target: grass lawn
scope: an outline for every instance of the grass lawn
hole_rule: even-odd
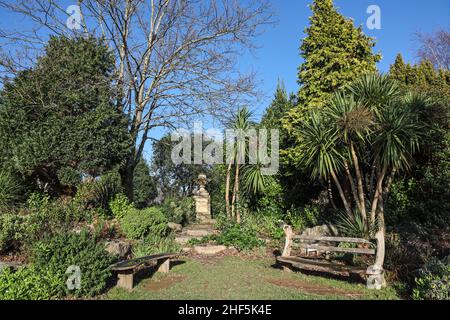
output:
[[[219,299],[229,300],[240,299],[244,300],[255,299],[263,300],[316,299],[399,299],[393,288],[389,288],[379,291],[371,291],[366,289],[364,283],[350,283],[346,281],[331,279],[303,274],[299,272],[287,273],[273,267],[274,260],[266,257],[255,259],[256,258],[228,257],[214,257],[207,259],[184,258],[179,263],[175,263],[169,274],[152,274],[151,270],[142,275],[135,288],[131,293],[121,289],[115,288],[109,291],[104,298],[113,299],[154,300],[152,299],[178,300],[191,299],[195,300],[210,299],[214,300]]]

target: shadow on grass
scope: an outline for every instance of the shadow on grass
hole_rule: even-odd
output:
[[[147,265],[142,267],[134,273],[134,287],[138,286],[141,282],[154,276],[161,264],[156,264],[154,265]],[[111,277],[108,281],[106,285],[105,292],[107,292],[115,287],[116,287],[118,279],[116,272],[113,272]],[[176,266],[185,264],[186,262],[183,260],[173,260],[170,264],[170,269]]]
[[[357,274],[344,275],[340,274],[318,271],[305,270],[293,267],[289,268],[294,272],[299,272],[302,274],[312,276],[321,277],[327,279],[343,281],[347,282],[351,284],[365,284],[366,282],[364,278]],[[271,267],[282,271],[284,270],[283,265],[277,262],[273,264],[272,263]]]

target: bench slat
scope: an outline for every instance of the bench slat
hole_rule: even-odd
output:
[[[131,270],[142,265],[147,263],[165,259],[170,259],[174,258],[178,255],[176,254],[158,254],[160,255],[156,255],[138,258],[137,259],[129,260],[122,261],[111,266],[112,271],[120,271]]]
[[[374,249],[354,248],[346,248],[327,246],[313,245],[301,244],[300,244],[296,246],[299,247],[303,249],[312,249],[320,251],[340,252],[345,253],[351,253],[362,254],[375,255],[375,251]]]
[[[282,257],[277,257],[277,261],[284,264],[289,264],[296,268],[313,271],[338,272],[344,272],[360,274],[366,274],[367,268],[363,267],[359,267],[342,265],[325,261],[321,261],[308,259],[297,257],[284,257],[280,256]]]
[[[301,236],[297,235],[292,237],[293,239],[307,241],[320,241],[339,242],[360,243],[366,244],[370,244],[372,243],[368,240],[360,238],[341,237],[337,237],[317,236]]]

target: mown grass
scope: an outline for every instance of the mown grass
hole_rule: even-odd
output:
[[[183,263],[174,265],[169,274],[161,274],[157,273],[140,281],[131,293],[121,289],[114,288],[105,295],[104,299],[161,300],[183,300],[187,299],[198,300],[206,299],[211,300],[234,300],[238,299],[247,300],[257,299],[262,300],[349,299],[398,299],[394,289],[389,288],[378,291],[366,290],[364,283],[353,283],[346,281],[302,274],[298,272],[292,273],[287,273],[273,267],[274,260],[268,258],[252,259],[235,257],[227,257],[219,259],[211,259],[211,263],[186,258]]]

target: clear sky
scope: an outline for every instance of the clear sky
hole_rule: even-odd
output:
[[[336,5],[345,16],[353,18],[357,26],[362,25],[365,33],[376,38],[375,52],[381,52],[383,59],[379,64],[379,70],[383,72],[387,71],[398,53],[402,54],[407,62],[416,62],[417,44],[414,40],[414,33],[419,32],[429,33],[439,28],[450,28],[450,0],[335,0]],[[250,69],[257,72],[257,79],[260,83],[260,88],[264,98],[250,108],[255,112],[256,117],[260,117],[270,103],[279,80],[283,81],[287,90],[291,92],[298,92],[297,75],[297,68],[302,62],[299,52],[301,40],[304,36],[304,30],[308,25],[311,12],[308,6],[313,0],[270,0],[276,14],[277,24],[266,28],[266,31],[256,40],[259,47],[253,54],[244,54],[238,64],[243,70]],[[367,9],[371,5],[378,5],[381,10],[381,30],[369,30],[366,26],[366,22],[369,16]],[[0,9],[0,26],[7,26],[22,25],[26,22],[21,19],[15,19]],[[145,152],[146,158],[149,159],[151,154],[151,147],[148,143]],[[157,138],[162,135],[162,130],[153,131],[152,137]],[[74,2],[70,0],[62,0],[68,4]]]
[[[366,34],[376,38],[375,52],[381,52],[383,59],[378,66],[380,71],[386,72],[398,53],[402,54],[407,62],[416,62],[417,44],[414,39],[414,33],[418,31],[428,33],[440,28],[450,28],[450,0],[335,0],[336,5],[345,16],[353,18],[357,26],[362,25]],[[265,108],[270,103],[279,78],[284,81],[287,90],[297,92],[298,88],[297,79],[297,67],[301,64],[302,60],[299,54],[300,41],[304,36],[304,29],[308,25],[311,12],[308,6],[311,0],[270,0],[277,14],[278,24],[268,29],[258,40],[260,48],[255,55],[248,55],[243,58],[242,65],[251,65],[253,70],[257,71],[261,82],[261,88],[267,98],[260,102],[256,109],[257,114],[261,115]],[[366,12],[369,5],[378,5],[381,10],[381,30],[369,30],[366,26],[366,22],[369,16]]]

